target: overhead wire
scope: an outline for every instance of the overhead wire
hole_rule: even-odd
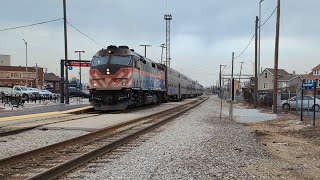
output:
[[[254,33],[251,39],[245,48],[239,55],[234,58],[234,60],[238,58],[244,53],[245,53],[245,52],[252,42],[255,36],[255,35]],[[277,8],[277,6],[270,15],[258,28],[260,28],[266,24],[274,14]]]
[[[28,27],[39,25],[53,22],[62,20],[64,18],[57,18],[59,19],[55,19],[41,22],[32,24],[19,26],[8,28],[0,29],[0,32],[5,31],[17,29]]]
[[[25,25],[13,27],[8,28],[0,29],[0,32],[12,30],[24,28],[29,27],[45,24],[54,22],[58,21],[63,20],[63,18],[59,18],[57,19],[49,20],[36,23]],[[89,36],[81,31],[69,22],[67,22],[71,27],[89,39],[95,43],[103,47],[107,47],[106,46],[98,42],[94,39]]]
[[[81,34],[83,35],[95,43],[101,46],[106,48],[106,46],[98,42],[94,39],[89,36],[81,31],[69,22],[66,23],[70,25],[70,26]]]

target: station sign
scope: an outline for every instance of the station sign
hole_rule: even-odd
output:
[[[85,67],[90,67],[90,62],[86,62],[74,61],[67,61],[66,63],[65,61],[65,66],[73,66],[80,67],[78,66]]]
[[[305,90],[313,90],[315,86],[315,82],[304,82],[302,85],[302,89]]]

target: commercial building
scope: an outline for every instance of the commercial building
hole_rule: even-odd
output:
[[[11,86],[18,85],[27,86],[25,85],[32,87],[42,88],[44,84],[44,75],[43,68],[29,67],[27,67],[27,73],[26,71],[26,67],[16,66],[0,66],[0,86]]]
[[[0,53],[0,66],[10,66],[11,64],[11,60],[10,55],[1,55]]]

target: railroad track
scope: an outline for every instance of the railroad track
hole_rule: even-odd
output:
[[[197,100],[165,111],[163,111],[158,113],[115,125],[104,129],[62,142],[24,153],[0,160],[0,179],[54,179],[102,155],[122,146],[127,143],[152,130],[175,118],[200,104],[208,98],[202,97]]]

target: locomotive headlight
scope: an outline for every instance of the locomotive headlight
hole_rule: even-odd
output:
[[[108,75],[111,73],[109,71],[105,73]]]
[[[106,74],[110,75],[108,74],[110,74],[110,69],[108,68],[106,68]]]

